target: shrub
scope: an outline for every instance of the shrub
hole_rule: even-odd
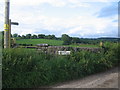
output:
[[[88,51],[72,52],[72,54],[67,56],[62,56],[46,54],[39,52],[38,52],[35,50],[25,49],[21,48],[17,49],[8,49],[10,50],[4,49],[3,52],[3,65],[2,69],[3,73],[3,88],[24,88],[39,87],[45,85],[50,85],[55,83],[74,79],[83,77],[87,75],[103,71],[114,66],[118,65],[119,62],[120,64],[118,57],[120,57],[119,53],[118,53],[120,49],[120,45],[108,43],[104,46],[108,48],[107,52],[102,51],[97,53],[92,52]]]

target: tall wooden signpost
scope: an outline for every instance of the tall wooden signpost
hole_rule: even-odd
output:
[[[10,0],[5,0],[5,17],[4,30],[4,48],[10,48],[9,42],[10,44],[9,39],[9,27],[10,29],[9,24],[9,12]]]
[[[11,46],[11,25],[19,25],[19,23],[15,22],[11,22],[11,19],[9,19],[10,5],[10,0],[5,0],[5,17],[4,30],[4,48],[10,48]]]

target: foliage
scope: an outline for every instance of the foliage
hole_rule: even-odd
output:
[[[14,38],[19,36],[18,35],[16,32],[14,35],[13,33],[13,36]]]
[[[38,38],[41,39],[45,38],[45,35],[43,34],[38,34]]]
[[[21,39],[25,39],[26,38],[24,34],[23,36],[22,34]]]
[[[55,35],[49,35],[39,34],[37,35],[33,34],[35,35],[30,34],[22,35],[22,36],[15,33],[14,35],[13,33],[13,37],[15,37],[17,39],[53,39],[53,40],[57,39]]]
[[[37,35],[35,35],[31,36],[32,39],[36,39],[37,37]]]
[[[71,41],[71,43],[76,43],[74,44],[81,43],[79,38],[77,38],[73,37]]]
[[[72,54],[67,56],[62,56],[46,54],[40,52],[35,50],[23,49],[10,49],[8,50],[4,49],[3,52],[3,88],[25,88],[38,87],[46,85],[50,85],[55,83],[64,81],[69,80],[80,78],[85,76],[91,74],[103,71],[108,69],[114,66],[117,66],[120,62],[119,57],[120,57],[118,49],[120,50],[120,45],[117,44],[119,43],[105,43],[105,47],[108,48],[106,52],[102,51],[97,53],[85,51],[76,52],[72,52]]]
[[[110,42],[115,42],[115,43],[120,40],[119,38],[112,38],[108,37],[104,38],[86,38],[72,37],[68,36],[70,35],[64,34],[60,37],[56,37],[55,35],[48,35],[42,34],[34,35],[30,34],[22,35],[23,36],[16,34],[15,34],[11,35],[11,36],[17,39],[46,39],[50,40],[48,39],[55,40],[62,40],[63,41],[63,45],[78,44],[93,44],[91,45],[95,44],[94,45],[98,44],[102,41],[103,42],[109,41]]]
[[[47,35],[43,38],[48,39],[54,39],[52,40],[56,39],[55,35]]]
[[[63,45],[67,45],[71,44],[71,39],[67,34],[63,34],[61,38],[62,38],[63,42]]]
[[[26,39],[30,39],[32,35],[31,34],[27,34],[26,37]]]
[[[117,59],[120,59],[120,53],[119,55],[120,51],[120,43],[114,43],[106,42],[105,45],[104,45],[107,50],[106,49],[105,55],[106,57],[105,58],[110,60],[114,65],[118,65],[119,62],[120,64],[120,60]]]

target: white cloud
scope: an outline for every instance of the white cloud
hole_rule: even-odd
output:
[[[79,27],[75,27],[69,30],[68,34],[70,34],[81,33],[79,32],[83,29],[82,28],[80,25]],[[67,32],[66,31],[66,33],[67,33]]]
[[[67,3],[68,3],[68,7],[72,8],[81,7],[89,7],[90,5],[88,3],[82,2],[79,0],[67,0],[66,4]]]
[[[70,35],[74,34],[73,35],[77,34],[75,35],[83,35],[81,36],[85,35],[94,34],[99,34],[97,33],[101,34],[106,33],[104,32],[109,31],[109,28],[106,29],[106,27],[110,27],[108,26],[114,27],[118,27],[114,25],[116,25],[116,23],[113,23],[112,20],[108,19],[109,20],[103,19],[99,19],[94,17],[90,17],[85,16],[81,17],[77,17],[72,20],[73,19],[66,21],[65,27],[66,25],[68,29],[68,30],[62,32]],[[75,23],[72,23],[73,22]]]
[[[46,3],[47,3],[55,7],[63,7],[67,5],[71,4],[73,4],[69,6],[72,7],[82,7],[80,6],[84,7],[88,7],[89,5],[84,2],[117,2],[120,0],[33,0],[35,1],[31,0],[10,0],[10,3],[14,6],[19,6],[17,7],[22,6],[35,6],[40,5]],[[5,0],[1,0],[0,3],[3,3],[4,1]]]
[[[21,29],[14,28],[13,32],[12,33],[18,32],[19,33],[22,35],[23,34],[39,32],[42,32],[42,30],[49,30],[47,31],[51,32],[55,33],[56,32],[60,34],[65,33],[71,35],[75,34],[78,35],[82,36],[92,34],[102,34],[110,30],[108,30],[105,28],[109,26],[114,27],[115,27],[116,23],[112,23],[112,19],[104,19],[88,16],[83,16],[71,18],[65,18],[67,19],[61,18],[51,17],[39,15],[34,18],[34,16],[33,16],[23,19],[25,24],[25,27],[24,24],[20,25],[19,28]],[[19,31],[16,31],[17,30]],[[62,33],[59,33],[60,32]]]
[[[1,0],[0,3],[0,31],[3,31],[4,21],[4,2]]]
[[[65,4],[64,0],[33,0],[35,1],[29,0],[16,0],[18,1],[14,0],[16,1],[12,0],[14,1],[10,2],[14,5],[25,6],[35,6],[40,5],[46,3],[47,3],[53,6],[58,7],[64,6],[66,3]]]
[[[120,0],[67,0],[69,1],[73,1],[86,2],[118,2]]]
[[[85,3],[88,2],[113,2],[114,1],[115,3],[115,0],[86,0],[87,1],[83,0],[33,0],[35,1],[29,0],[16,0],[18,1],[14,0],[11,0],[11,4],[14,6],[36,6],[46,3],[51,5],[55,7],[62,7],[67,6],[72,8],[81,7],[89,7],[89,4]],[[119,0],[116,0],[117,1]]]
[[[49,16],[47,16],[43,14],[41,9],[34,10],[30,10],[31,8],[27,11],[28,10],[24,10],[24,7],[30,6],[31,7],[35,7],[45,3],[47,3],[55,7],[62,7],[66,6],[70,8],[73,8],[78,9],[75,7],[90,7],[90,4],[84,2],[92,2],[89,0],[85,1],[81,0],[33,0],[35,1],[29,0],[11,0],[11,4],[12,8],[11,13],[13,15],[9,16],[12,18],[12,21],[16,21],[19,22],[20,25],[18,26],[12,26],[12,33],[17,33],[21,34],[21,35],[30,33],[34,34],[36,32],[42,32],[42,30],[48,30],[48,32],[58,33],[60,36],[63,32],[64,33],[71,35],[78,35],[82,36],[94,34],[101,34],[106,33],[107,29],[109,26],[113,27],[117,27],[117,23],[115,22],[111,22],[116,19],[117,19],[117,15],[116,17],[109,18],[103,19],[105,18],[98,18],[94,16],[90,15],[81,16],[79,15],[75,17],[69,18],[55,17],[47,15]],[[0,17],[0,22],[4,22],[4,16],[2,15],[4,11],[0,11]],[[107,1],[106,2],[109,0],[91,0],[96,2],[98,1],[101,2]],[[23,10],[20,9],[20,11],[16,9],[23,8]],[[0,23],[0,24],[1,26],[2,24]],[[110,0],[112,1],[114,0]],[[1,0],[0,2],[1,4]],[[17,8],[14,8],[15,7]]]

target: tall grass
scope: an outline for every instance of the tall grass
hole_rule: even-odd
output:
[[[118,50],[118,44],[106,44],[105,47],[109,49],[105,52],[103,51],[96,53],[86,51],[76,52],[72,52],[72,54],[67,56],[62,56],[46,54],[33,50],[19,49],[15,49],[3,50],[3,88],[27,88],[38,87],[46,85],[50,85],[55,83],[73,79],[78,78],[84,77],[84,76],[98,72],[106,70],[114,66],[118,65],[119,62],[118,57],[119,57]],[[119,48],[120,50],[120,45]]]

